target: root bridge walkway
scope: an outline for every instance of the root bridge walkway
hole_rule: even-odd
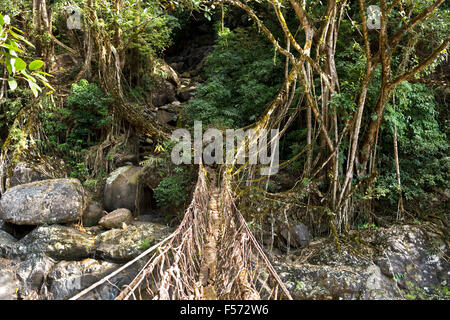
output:
[[[147,261],[130,284],[123,288],[115,300],[140,299],[155,299],[176,300],[187,299],[193,300],[236,299],[248,300],[265,299],[292,299],[289,293],[277,274],[247,225],[242,215],[236,206],[230,186],[227,179],[219,179],[213,170],[200,165],[197,182],[191,203],[178,227],[171,235],[112,273],[70,299],[73,300],[81,299],[89,292],[101,285],[112,285],[111,278],[138,262]]]

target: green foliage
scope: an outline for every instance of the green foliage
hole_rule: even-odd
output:
[[[24,45],[26,44],[30,47],[35,47],[23,36],[23,32],[19,29],[11,25],[11,18],[7,15],[0,14],[0,64],[4,66],[8,73],[8,80],[7,78],[9,89],[12,91],[16,90],[18,86],[17,80],[22,80],[27,82],[30,89],[36,98],[42,90],[41,86],[38,83],[48,88],[51,94],[54,90],[46,78],[49,74],[38,70],[43,67],[44,62],[40,60],[35,60],[28,64],[18,54],[25,55]]]
[[[72,92],[67,101],[68,105],[71,109],[71,114],[73,121],[74,130],[68,136],[69,142],[82,148],[91,145],[90,141],[95,141],[98,136],[98,131],[105,126],[110,123],[112,117],[108,115],[109,111],[109,106],[113,100],[103,93],[99,87],[93,83],[89,83],[87,80],[83,79],[72,85]]]
[[[154,190],[154,197],[156,200],[158,207],[173,211],[167,213],[174,214],[174,209],[178,208],[186,202],[189,191],[188,188],[191,178],[193,168],[185,166],[174,166],[171,160],[171,152],[176,143],[175,141],[167,140],[162,143],[162,145],[157,145],[154,151],[155,155],[148,155],[140,164],[140,165],[151,168],[157,172],[160,177],[164,177],[159,184]]]
[[[378,228],[375,224],[371,223],[362,223],[364,224],[359,224],[358,226],[358,230],[363,230],[368,229],[377,230]]]
[[[174,207],[178,207],[187,201],[187,188],[189,181],[189,177],[185,171],[180,168],[175,168],[175,175],[167,177],[162,180],[158,186],[154,191],[154,196],[156,200],[159,207],[164,207],[169,208]]]
[[[281,151],[283,155],[286,155],[286,159],[291,159],[303,150],[306,146],[307,131],[305,127],[300,129],[294,130],[287,134],[284,140],[282,140]],[[304,157],[300,157],[291,163],[290,167],[288,165],[289,170],[297,170],[303,168],[305,161]]]
[[[159,53],[171,44],[171,33],[173,28],[178,27],[177,19],[170,15],[163,13],[163,8],[155,1],[125,0],[124,5],[118,14],[114,12],[113,8],[108,1],[98,1],[99,17],[103,18],[106,24],[107,29],[112,30],[116,24],[123,30],[124,43],[130,42],[130,49],[135,48],[141,56],[148,57]]]
[[[394,281],[398,282],[402,279],[405,278],[405,274],[403,273],[394,273],[394,276],[393,274]]]
[[[441,291],[443,295],[448,296],[450,296],[450,291],[448,287],[446,286],[442,286],[442,287]]]
[[[10,92],[7,97],[0,100],[0,110],[1,108],[0,117],[0,127],[3,126],[8,127],[12,124],[18,113],[22,108],[30,102],[30,90],[26,88],[17,88],[14,92]]]
[[[219,32],[219,36],[213,52],[207,59],[203,71],[203,77],[207,79],[206,83],[199,85],[194,98],[187,107],[189,121],[200,120],[207,124],[211,124],[221,127],[239,127],[255,121],[275,95],[283,79],[282,67],[280,62],[274,63],[272,47],[263,36],[258,34],[253,28],[238,28],[232,31],[226,28]]]
[[[139,245],[140,250],[144,251],[150,248],[150,242],[147,238],[146,240],[142,241]]]
[[[431,89],[422,84],[412,84],[405,82],[398,86],[395,93],[396,103],[395,113],[392,104],[386,105],[385,122],[382,128],[384,132],[379,159],[382,174],[377,183],[377,192],[395,202],[398,191],[398,186],[395,173],[393,149],[393,126],[395,123],[397,130],[403,196],[408,200],[418,197],[427,197],[435,190],[444,189],[450,187],[450,159],[448,155],[449,145],[446,132],[439,125],[440,106],[436,103]],[[442,106],[442,112],[446,107]]]
[[[67,107],[57,107],[48,100],[43,100],[43,111],[39,114],[41,123],[47,138],[46,140],[41,142],[44,148],[55,150],[60,153],[71,170],[72,177],[87,177],[88,171],[84,164],[82,155],[90,147],[100,142],[102,129],[110,123],[109,106],[112,101],[95,83],[90,83],[84,79],[72,85],[72,93],[67,100]]]

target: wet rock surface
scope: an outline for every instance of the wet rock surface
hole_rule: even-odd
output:
[[[5,221],[20,225],[36,225],[44,223],[50,224],[57,223],[63,223],[76,221],[81,217],[83,204],[83,189],[80,182],[76,179],[54,179],[40,181],[19,185],[9,189],[3,194],[0,203],[0,218]]]

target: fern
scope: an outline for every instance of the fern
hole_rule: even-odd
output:
[[[145,157],[145,160],[141,161],[140,164],[140,165],[144,167],[155,168],[160,167],[165,161],[163,158],[150,155]]]

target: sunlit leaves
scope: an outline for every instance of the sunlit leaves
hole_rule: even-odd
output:
[[[51,75],[38,71],[44,66],[44,62],[40,60],[34,60],[28,65],[18,54],[24,52],[23,48],[23,44],[33,47],[32,43],[28,41],[25,37],[21,35],[22,31],[12,26],[9,16],[0,14],[0,54],[1,58],[0,63],[4,65],[8,72],[8,85],[10,90],[13,91],[17,89],[18,85],[18,80],[22,80],[26,81],[34,96],[37,97],[42,90],[41,86],[37,83],[40,83],[49,89],[49,93],[52,93],[54,90],[49,83],[46,77]]]
[[[11,91],[14,91],[17,87],[17,82],[13,77],[9,77],[8,79],[8,83]]]
[[[27,66],[26,62],[24,61],[20,58],[16,58],[14,62],[14,67],[16,72],[20,72],[24,70]]]
[[[36,60],[32,62],[29,65],[29,70],[33,71],[39,69],[43,67],[44,63],[44,62],[40,60]]]

